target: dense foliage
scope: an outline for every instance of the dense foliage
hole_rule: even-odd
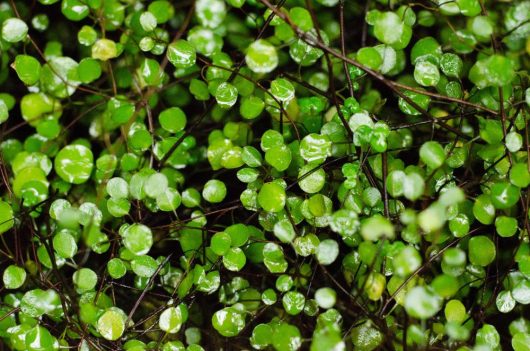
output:
[[[0,342],[9,350],[49,351],[62,349],[95,350],[301,350],[530,350],[530,148],[528,124],[530,117],[530,0],[438,0],[411,2],[403,0],[32,0],[8,0],[0,3],[0,257]]]

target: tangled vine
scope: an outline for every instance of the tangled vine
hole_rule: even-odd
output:
[[[0,290],[0,349],[39,351],[70,349],[103,351],[298,350],[530,350],[530,192],[530,76],[530,1],[526,0],[276,0],[11,0],[0,2],[0,265],[3,285]]]

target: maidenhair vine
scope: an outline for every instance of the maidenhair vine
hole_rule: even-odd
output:
[[[530,1],[456,0],[411,1],[395,0],[153,0],[0,0],[0,273],[0,349],[46,351],[69,349],[102,351],[299,350],[530,350],[530,211],[530,131]]]

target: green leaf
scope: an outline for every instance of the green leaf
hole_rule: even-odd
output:
[[[498,332],[494,326],[490,324],[485,324],[477,331],[476,338],[476,345],[484,345],[490,348],[496,348],[500,346],[500,336]]]
[[[374,70],[378,70],[383,63],[383,59],[380,54],[375,48],[369,47],[364,47],[359,50],[356,55],[357,61],[365,66]]]
[[[106,185],[106,190],[109,195],[114,198],[124,198],[128,197],[129,193],[129,187],[127,182],[122,178],[118,177],[114,177],[109,180]]]
[[[495,144],[500,143],[503,138],[503,134],[501,124],[499,120],[479,118],[480,134],[481,138],[490,144]]]
[[[512,295],[510,291],[502,291],[497,295],[496,300],[496,305],[499,312],[504,313],[508,313],[513,310],[513,309],[516,305],[516,301],[514,300]]]
[[[530,304],[530,281],[526,280],[522,280],[515,284],[511,291],[514,300],[523,305],[525,305]]]
[[[303,310],[305,303],[305,298],[303,294],[299,292],[295,291],[289,291],[283,296],[282,300],[282,304],[284,309],[287,314],[291,315],[295,315],[299,314]]]
[[[118,49],[116,44],[113,40],[102,38],[104,39],[98,39],[92,46],[92,50],[91,52],[92,58],[100,60],[105,61],[109,60],[118,56]]]
[[[163,311],[160,315],[159,320],[159,326],[161,330],[167,333],[172,334],[178,333],[180,331],[183,321],[183,317],[180,308],[170,307]]]
[[[398,197],[402,195],[404,191],[407,175],[402,171],[398,170],[394,170],[387,175],[386,182],[386,188],[389,194],[393,197]]]
[[[262,112],[265,106],[265,104],[262,99],[256,96],[252,95],[242,99],[240,107],[240,112],[243,118],[248,119],[254,119],[258,117]]]
[[[515,163],[510,170],[509,177],[512,184],[520,188],[526,188],[530,183],[530,174],[527,163]]]
[[[323,265],[328,265],[334,262],[337,258],[339,254],[339,248],[338,244],[335,240],[331,239],[325,239],[319,243],[316,249],[316,257],[319,263]]]
[[[405,309],[409,315],[409,316],[420,319],[425,319],[430,318],[437,314],[442,307],[442,299],[437,294],[427,287],[421,286],[417,286],[408,291],[405,300]]]
[[[432,169],[440,168],[443,164],[445,159],[445,153],[442,146],[438,142],[434,141],[430,141],[423,144],[420,149],[420,158],[426,165]]]
[[[281,211],[284,207],[286,202],[286,196],[284,188],[278,184],[273,182],[263,184],[258,194],[258,202],[261,207],[266,211],[271,212],[277,212]]]
[[[54,235],[53,240],[53,247],[57,254],[61,257],[66,259],[74,257],[78,250],[77,244],[75,239],[71,232],[67,230],[63,230]]]
[[[515,76],[512,60],[500,55],[493,55],[477,61],[471,68],[469,72],[469,79],[480,89],[488,87],[501,87],[511,83]]]
[[[263,248],[262,255],[263,253],[263,261],[268,270],[272,273],[284,273],[288,267],[288,263],[285,259],[282,247],[274,243],[267,243]]]
[[[292,156],[291,151],[286,145],[282,144],[283,145],[277,145],[272,147],[266,151],[265,156],[265,160],[273,167],[277,170],[281,172],[287,170],[292,160]]]
[[[168,45],[167,52],[167,57],[170,63],[177,68],[185,69],[191,67],[195,64],[196,58],[196,52],[194,47],[186,40],[180,39]]]
[[[39,81],[40,77],[41,66],[39,61],[32,56],[26,55],[17,55],[14,62],[13,66],[19,78],[24,84],[29,85],[33,85]]]
[[[0,201],[0,234],[7,232],[10,229],[14,226],[14,214],[12,209],[9,203],[2,201]]]
[[[212,179],[205,183],[202,193],[203,198],[207,201],[211,203],[218,203],[223,201],[227,194],[227,190],[226,185],[221,181],[216,179]]]
[[[284,219],[279,221],[274,225],[274,229],[273,231],[275,236],[281,241],[285,243],[289,243],[293,241],[296,237],[296,233],[294,228],[289,219]]]
[[[258,73],[268,73],[273,71],[277,67],[279,62],[278,55],[276,51],[276,48],[267,41],[263,39],[259,39],[251,44],[248,48],[246,53],[245,60],[248,66],[253,72]]]
[[[243,314],[233,307],[226,307],[214,313],[212,319],[212,323],[213,327],[217,330],[220,335],[227,337],[232,337],[238,335],[242,331],[245,326],[245,318]]]
[[[412,201],[416,200],[422,196],[424,192],[425,188],[425,182],[420,174],[416,173],[411,173],[406,176],[405,180],[403,192],[406,198]]]
[[[21,311],[31,317],[36,318],[40,317],[45,314],[49,315],[53,313],[58,310],[62,310],[59,294],[54,290],[49,289],[49,290],[34,289],[26,292],[20,301],[20,307]]]
[[[468,249],[469,259],[472,264],[483,266],[486,266],[493,262],[496,256],[496,248],[494,243],[488,237],[484,236],[474,236],[469,240]]]
[[[60,150],[58,154],[56,155],[54,163],[54,169],[61,178],[66,181],[73,184],[81,184],[86,182],[90,177],[94,164],[92,151],[84,145],[76,144],[78,145],[69,145]]]
[[[77,35],[78,41],[82,45],[86,46],[90,46],[96,42],[98,35],[95,29],[89,26],[85,25],[78,31]]]
[[[3,100],[0,100],[0,124],[8,120],[9,116],[9,112],[8,108],[6,104]]]
[[[181,205],[182,198],[181,194],[176,190],[172,188],[167,188],[165,192],[158,194],[156,198],[156,203],[160,210],[168,212],[174,211]]]
[[[70,57],[53,57],[47,60],[47,63],[41,68],[40,81],[44,91],[58,98],[64,98],[73,95],[80,83],[78,72],[78,63]]]
[[[219,106],[226,109],[230,108],[237,102],[238,92],[236,87],[229,83],[225,82],[219,85],[216,90],[214,95],[217,102]]]
[[[58,342],[56,338],[44,327],[37,325],[28,331],[25,336],[25,341],[26,349],[30,351],[50,350],[54,350],[58,348]]]
[[[222,22],[226,14],[226,6],[224,1],[218,0],[199,0],[195,6],[196,8],[196,15],[200,23],[204,26],[210,28],[215,28],[219,26]]]
[[[315,299],[318,305],[322,308],[327,309],[331,308],[335,305],[336,301],[336,293],[334,289],[327,287],[323,287],[325,288],[319,288],[315,293]]]
[[[415,65],[414,74],[414,78],[419,85],[426,86],[435,86],[439,83],[440,79],[440,74],[437,66],[429,61],[420,61]]]
[[[73,273],[73,282],[75,286],[79,292],[84,292],[89,291],[94,289],[97,283],[98,278],[96,273],[92,270],[88,268],[82,268]]]
[[[26,38],[28,31],[28,27],[25,22],[18,18],[9,18],[3,21],[1,31],[2,35],[2,39],[10,43],[14,43],[22,41]]]
[[[383,12],[376,17],[374,25],[374,35],[379,41],[392,46],[396,49],[404,49],[408,44],[412,35],[412,29],[402,21],[400,17],[395,12]]]
[[[475,217],[480,223],[485,224],[492,224],[495,217],[495,209],[494,205],[490,196],[486,194],[482,194],[477,197],[474,203],[473,208],[473,213]]]
[[[21,267],[14,265],[10,265],[4,270],[2,278],[4,285],[5,289],[17,289],[21,287],[24,283],[27,275],[25,270]]]
[[[463,303],[459,300],[449,300],[446,304],[444,311],[447,321],[452,322],[463,323],[466,319],[468,315],[467,314],[466,309]]]
[[[460,9],[460,11],[462,15],[471,17],[479,15],[482,11],[482,9],[479,0],[456,0],[456,3]]]
[[[87,84],[97,80],[101,76],[102,72],[101,66],[99,62],[95,59],[91,58],[83,58],[79,63],[78,70],[78,74],[79,80],[83,83]]]
[[[515,351],[526,351],[530,350],[530,333],[516,333],[513,337],[511,343],[512,346]]]
[[[271,337],[272,341],[272,344],[276,350],[295,351],[301,347],[302,343],[302,339],[301,334],[299,330],[296,326],[288,324],[284,322],[273,328],[273,333]]]
[[[157,24],[157,19],[151,12],[147,11],[145,12],[144,12],[140,15],[139,20],[141,26],[144,31],[149,32],[153,31],[156,28]]]
[[[511,237],[516,234],[518,227],[517,219],[512,217],[502,216],[500,216],[495,219],[495,225],[497,233],[502,237]]]
[[[313,28],[313,23],[311,15],[309,11],[304,8],[300,7],[294,7],[290,9],[289,14],[293,23],[303,31],[308,31]]]
[[[156,198],[167,191],[169,182],[167,176],[162,173],[154,173],[149,176],[146,180],[144,184],[144,190],[146,195],[152,198]]]
[[[454,78],[460,78],[462,74],[463,68],[463,62],[461,58],[457,55],[452,53],[445,53],[441,56],[440,63],[440,67],[442,71],[446,76]]]
[[[331,155],[331,148],[332,144],[327,135],[310,134],[304,137],[300,143],[300,156],[306,161],[310,163],[319,164],[325,161],[328,156]]]
[[[522,147],[523,145],[523,141],[522,136],[518,133],[514,132],[511,132],[506,135],[505,145],[506,144],[507,149],[511,152],[515,152],[519,151]]]
[[[79,0],[62,0],[61,7],[62,12],[65,17],[72,21],[79,21],[88,16],[89,12],[89,7],[83,2]]]
[[[374,350],[378,348],[384,341],[384,335],[376,326],[371,320],[368,320],[353,328],[351,334],[352,341],[356,348],[360,350]]]
[[[364,289],[369,299],[373,301],[377,301],[381,299],[381,297],[384,292],[386,284],[386,278],[381,274],[377,272],[373,272],[368,275],[364,284]]]
[[[270,91],[273,96],[280,101],[286,103],[290,101],[295,95],[295,91],[294,87],[290,81],[286,79],[282,78],[278,78],[271,82]]]
[[[248,227],[243,224],[238,223],[225,228],[225,232],[230,235],[231,247],[240,247],[246,244],[250,236],[253,227]]]
[[[239,247],[234,247],[229,249],[223,257],[223,263],[224,267],[230,271],[234,271],[236,272],[241,270],[245,266],[246,262],[246,258],[245,254]]]
[[[150,3],[148,7],[148,11],[154,15],[156,19],[159,24],[165,23],[173,17],[174,13],[174,9],[172,5],[169,1],[165,0],[157,0]]]
[[[211,239],[211,243],[210,246],[213,252],[218,255],[221,256],[225,255],[227,253],[231,246],[231,236],[224,232],[221,232],[214,234]]]
[[[123,277],[126,273],[127,272],[127,268],[124,262],[119,258],[113,258],[107,262],[107,269],[109,273],[110,276],[114,279],[119,279]]]
[[[405,91],[403,94],[412,101],[420,107],[425,110],[429,107],[430,101],[430,97],[426,95],[412,91]],[[413,116],[421,115],[421,112],[411,105],[404,99],[400,96],[398,103],[399,109],[404,113],[410,115],[415,115]]]
[[[380,215],[374,215],[366,219],[361,222],[361,234],[365,240],[375,241],[379,240],[383,238],[393,239],[395,235],[394,228],[391,222],[386,218]]]
[[[436,65],[443,59],[442,50],[441,46],[435,38],[429,36],[420,39],[416,42],[412,48],[411,53],[411,60],[414,65],[420,62],[426,61]],[[449,54],[457,57],[459,57],[453,54]],[[411,12],[410,9],[407,11]]]
[[[131,262],[131,267],[133,271],[137,276],[145,278],[151,278],[156,272],[158,267],[158,263],[155,259],[150,256],[146,255],[141,255],[134,258]]]
[[[304,166],[300,168],[298,175],[298,184],[301,189],[305,192],[311,194],[319,192],[326,184],[326,174],[323,168],[319,164],[309,163]]]
[[[395,274],[404,277],[408,276],[416,271],[420,267],[422,263],[422,259],[420,255],[416,249],[410,246],[407,246],[401,250],[399,254],[392,260]]]
[[[270,337],[273,332],[273,330],[271,326],[267,324],[259,324],[254,327],[250,340],[251,346],[256,349],[265,349],[269,344],[270,346],[271,341]]]
[[[507,182],[499,182],[494,184],[491,188],[491,200],[496,209],[505,209],[509,208],[513,206],[518,202],[520,195],[520,189],[513,185]]]
[[[98,332],[107,340],[118,340],[122,335],[125,329],[125,324],[127,317],[123,311],[117,308],[113,307],[108,309],[98,318],[96,326]]]
[[[131,225],[127,225],[121,234],[122,236],[124,246],[134,254],[137,255],[144,255],[148,253],[153,243],[153,237],[152,232],[146,225],[136,223]]]

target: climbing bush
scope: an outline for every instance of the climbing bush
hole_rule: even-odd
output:
[[[0,349],[37,351],[68,350],[278,350],[530,350],[530,192],[530,148],[528,124],[530,117],[530,1],[458,0],[450,1],[354,0],[11,0],[0,2],[0,269],[3,284],[0,290]]]

